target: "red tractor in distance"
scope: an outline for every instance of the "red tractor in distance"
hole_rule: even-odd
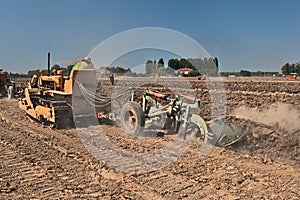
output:
[[[287,80],[296,80],[297,78],[297,73],[291,73],[288,77],[287,75]]]
[[[15,86],[14,82],[11,81],[7,73],[5,73],[1,72],[3,71],[0,67],[0,98],[2,97],[6,97],[6,96],[10,99],[14,97],[15,87]]]

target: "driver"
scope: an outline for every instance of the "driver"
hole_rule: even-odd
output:
[[[87,69],[94,69],[94,66],[92,62],[91,63],[91,58],[87,57],[84,58],[84,59],[77,62],[75,64],[73,67],[74,70]]]

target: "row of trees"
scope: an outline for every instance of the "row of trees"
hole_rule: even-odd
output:
[[[153,60],[148,60],[146,63],[145,70],[146,74],[153,74],[159,72],[163,72],[165,68],[164,66],[164,62],[163,58],[160,58],[156,64],[156,60],[152,61]]]
[[[113,74],[111,73],[118,75],[128,74],[132,75],[137,76],[138,74],[132,72],[129,68],[127,69],[122,68],[122,67],[117,66],[115,67],[103,67],[102,70],[105,71],[106,74]],[[30,78],[35,75],[40,75],[40,69],[32,69],[27,72],[27,74],[16,73],[12,73],[4,72],[2,73],[10,74],[8,75],[12,78]],[[57,64],[54,64],[50,69],[50,74],[52,74],[52,71],[55,70],[63,70],[63,74],[64,76],[68,76],[70,73],[74,65],[70,65],[66,67],[62,67]],[[48,74],[48,70],[46,69],[42,72],[44,72],[44,76]]]
[[[274,74],[277,75],[281,76],[279,72],[279,75],[278,72],[269,72],[271,71],[265,72],[261,71],[251,72],[247,70],[242,70],[239,72],[220,72],[221,76],[227,76],[231,75],[240,76],[273,76]],[[281,68],[281,73],[286,76],[291,74],[292,73],[298,73],[296,74],[300,75],[300,62],[296,62],[298,63],[288,63],[284,64]]]
[[[290,75],[292,73],[298,73],[296,74],[300,75],[300,64],[299,62],[297,63],[291,63],[293,64],[288,63],[284,64],[281,69],[281,72],[285,75]]]
[[[204,59],[198,58],[188,58],[187,61],[192,64],[193,68],[191,69],[195,69],[202,74],[206,74],[210,76],[217,76],[219,71],[219,62],[217,58],[217,57],[213,58],[202,58]]]
[[[118,67],[105,67],[105,70],[110,74],[112,73],[120,75],[131,73],[131,71],[130,69],[126,69],[116,66]],[[63,74],[64,76],[68,76],[73,67],[73,65],[70,65],[65,68],[60,66],[56,64],[51,67],[51,73],[54,69],[57,70],[63,70]],[[39,69],[35,70],[29,70],[27,74],[27,77],[32,77],[34,75],[39,75]],[[48,74],[48,70],[44,70],[44,73],[45,75]]]
[[[165,73],[170,74],[170,73],[174,74],[174,71],[183,68],[188,68],[193,70],[190,74],[190,76],[197,76],[201,74],[207,74],[211,76],[215,76],[219,73],[218,63],[219,65],[218,60],[215,56],[215,58],[191,58],[185,59],[183,58],[179,59],[175,58],[171,58],[168,62],[168,66],[166,69],[164,65],[164,61],[161,57],[156,64],[156,61],[148,60],[146,63],[146,69],[145,67],[146,74],[155,74],[153,73],[163,74]]]
[[[70,65],[65,68],[66,67],[61,67],[57,64],[53,65],[50,69],[50,73],[51,72],[55,69],[56,70],[63,70],[63,75],[65,76],[69,75],[69,74],[73,67],[73,65]],[[40,69],[36,69],[34,70],[29,70],[27,73],[27,77],[32,77],[34,75],[38,75],[40,74],[39,70],[40,72]],[[44,70],[44,73],[45,75],[48,74],[48,70]]]
[[[127,69],[122,68],[122,67],[117,66],[115,67],[104,67],[105,71],[109,74],[110,74],[114,73],[112,74],[122,75],[127,74],[131,74],[132,72],[129,68]]]
[[[166,76],[174,76],[175,74],[175,70],[169,67],[165,68],[165,64],[163,58],[160,58],[157,63],[156,60],[152,61],[153,60],[149,60],[146,62],[145,71],[145,76],[153,74],[157,75]]]

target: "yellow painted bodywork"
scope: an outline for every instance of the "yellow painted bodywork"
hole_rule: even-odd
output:
[[[58,75],[48,76],[39,76],[41,77],[34,76],[28,84],[28,88],[25,88],[25,97],[19,99],[19,107],[32,117],[40,121],[55,122],[55,115],[54,108],[48,105],[43,105],[43,103],[37,102],[38,97],[42,99],[46,97],[50,97],[56,101],[65,101],[70,107],[72,104],[72,96],[74,87],[75,79],[79,72],[80,71],[80,76],[84,77],[89,74],[94,73],[94,70],[89,69],[89,70],[72,70],[69,76],[63,76],[62,74]],[[82,105],[82,108],[85,109],[85,106]],[[36,99],[32,99],[33,96]],[[36,102],[31,102],[34,100]]]

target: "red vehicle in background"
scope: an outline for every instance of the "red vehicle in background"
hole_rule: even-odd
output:
[[[0,97],[6,97],[6,95],[9,99],[14,97],[15,86],[14,82],[11,81],[7,73],[3,73],[2,71],[3,71],[0,67]]]
[[[297,78],[297,73],[291,73],[288,77],[287,75],[287,80],[296,80]]]

